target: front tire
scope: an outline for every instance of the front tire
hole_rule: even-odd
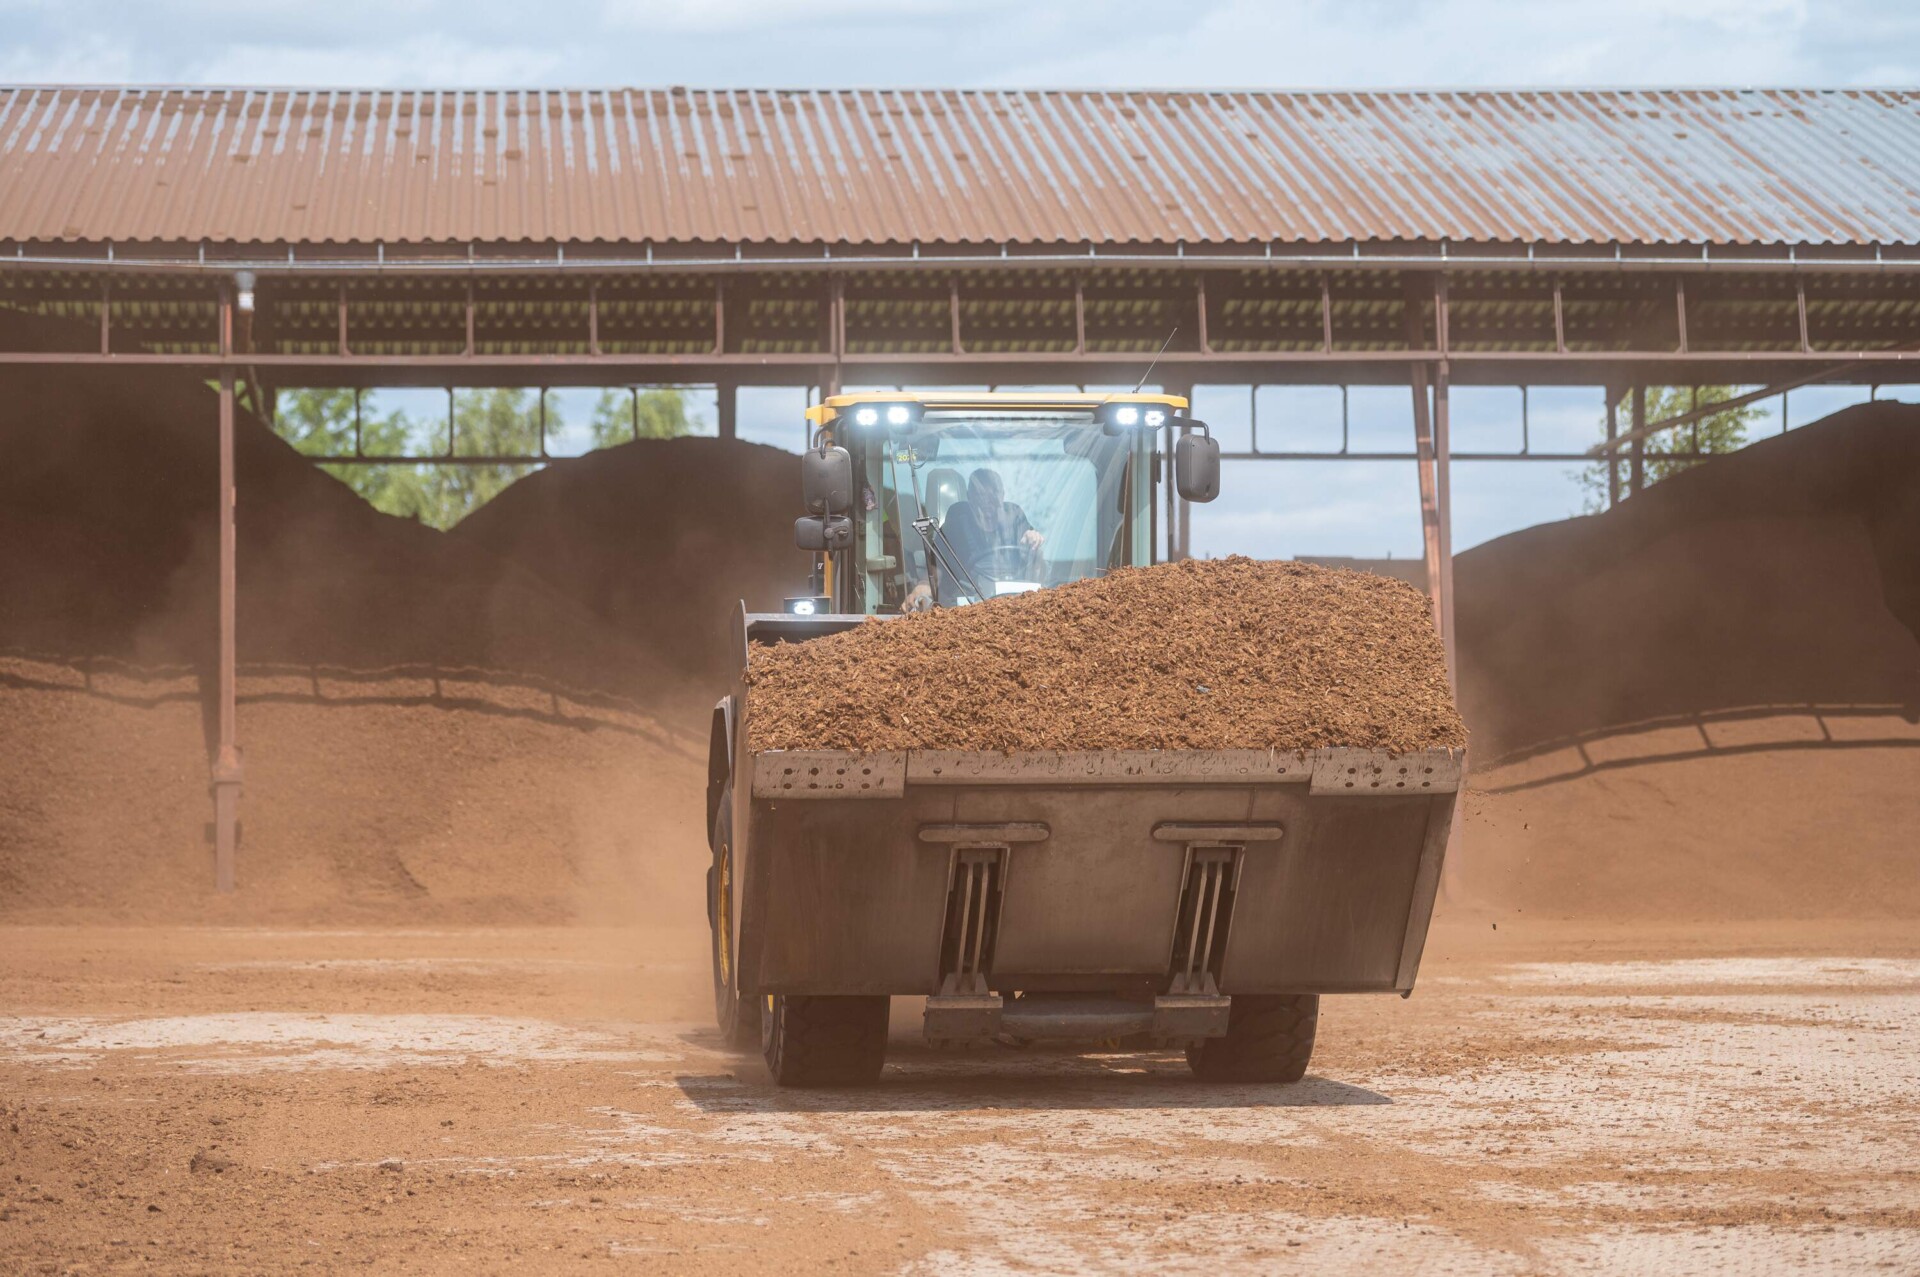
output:
[[[765,1000],[761,1020],[761,1040],[768,1067],[778,1085],[797,1087],[861,1086],[876,1083],[883,1068],[889,1021],[889,997],[883,996],[774,995]]]
[[[716,1021],[725,1044],[734,1050],[750,1050],[760,1039],[759,999],[741,997],[734,962],[734,924],[732,783],[722,789],[712,839],[712,862],[707,879],[712,968]]]
[[[1234,995],[1231,1000],[1227,1034],[1187,1048],[1189,1067],[1197,1077],[1205,1081],[1251,1083],[1293,1083],[1305,1076],[1317,1031],[1319,995]]]

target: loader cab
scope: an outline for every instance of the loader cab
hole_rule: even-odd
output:
[[[888,615],[925,606],[962,606],[987,598],[1031,591],[1154,561],[1156,446],[1168,437],[1205,436],[1206,427],[1185,416],[1186,399],[1162,395],[877,394],[838,395],[809,410],[818,456],[802,460],[826,470],[843,464],[829,450],[844,448],[847,477],[844,514],[831,512],[841,493],[820,499],[810,471],[810,517],[797,528],[803,547],[817,549],[816,586],[821,605],[838,614]],[[1213,451],[1211,486],[1217,489],[1217,455]]]

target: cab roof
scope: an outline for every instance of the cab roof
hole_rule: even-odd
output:
[[[1084,409],[1091,410],[1103,404],[1119,402],[1160,405],[1176,412],[1188,408],[1188,400],[1181,396],[1153,393],[1125,392],[1073,392],[901,390],[862,392],[832,396],[806,410],[807,420],[821,426],[838,418],[847,408],[870,403],[916,403],[929,410],[955,410],[978,409],[997,411]]]

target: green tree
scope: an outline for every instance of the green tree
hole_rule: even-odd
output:
[[[354,390],[305,388],[279,392],[275,400],[274,430],[302,453],[311,456],[343,456],[356,454]],[[412,465],[338,464],[321,467],[385,513],[421,518],[427,513],[419,474]],[[406,454],[414,435],[405,413],[395,412],[382,416],[365,411],[373,405],[370,398],[364,405],[359,434],[360,451],[370,456]]]
[[[1644,482],[1649,486],[1702,461],[1661,455],[1673,453],[1725,454],[1746,446],[1749,427],[1764,417],[1764,410],[1755,403],[1717,411],[1693,423],[1657,432],[1645,440]],[[1647,387],[1645,420],[1651,423],[1730,400],[1741,392],[1734,386],[1703,386],[1699,387]],[[1609,461],[1596,461],[1581,475],[1581,484],[1586,493],[1585,507],[1589,514],[1606,509],[1609,493],[1608,464],[1613,465],[1621,494],[1627,494],[1630,468],[1630,448],[1622,446]],[[1626,391],[1615,408],[1623,433],[1631,421],[1631,391]],[[1605,418],[1599,424],[1604,439]]]
[[[692,434],[703,422],[689,411],[686,396],[679,389],[649,389],[636,394],[623,389],[608,388],[602,391],[593,411],[590,425],[594,449],[608,447],[636,439],[668,439]]]
[[[539,465],[477,460],[461,464],[411,463],[328,465],[323,467],[382,511],[446,530]],[[542,444],[539,392],[521,388],[458,389],[452,399],[453,452],[460,457],[538,456]],[[273,428],[298,450],[309,456],[352,455],[355,450],[355,398],[352,389],[297,389],[278,394]],[[447,418],[416,420],[400,409],[380,414],[375,391],[361,398],[360,447],[367,456],[431,455],[448,451]],[[637,400],[639,432],[645,438],[672,438],[691,433],[701,423],[688,412],[684,394],[676,389],[642,391]],[[629,390],[603,390],[589,423],[594,449],[633,439],[636,401]],[[546,425],[550,434],[563,428],[557,404],[549,401]]]

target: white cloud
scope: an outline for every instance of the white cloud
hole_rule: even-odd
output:
[[[809,25],[877,22],[893,26],[946,20],[963,13],[979,18],[1000,5],[973,0],[607,0],[601,12],[610,26],[651,31],[700,34],[771,32]]]
[[[565,62],[557,50],[523,47],[479,47],[470,43],[430,34],[409,38],[377,50],[349,47],[266,45],[236,45],[214,49],[196,69],[193,79],[204,84],[242,85],[259,83],[319,87],[397,88],[424,85],[506,87],[552,81]]]
[[[447,86],[505,83],[774,85],[1406,86],[1549,84],[1912,83],[1920,66],[1920,7],[1903,0],[1614,0],[1607,4],[1530,0],[1201,0],[1181,6],[1143,0],[1021,4],[1008,0],[523,0],[341,0],[326,5],[257,3],[253,0],[0,0],[7,28],[0,73],[17,82],[314,82]]]

